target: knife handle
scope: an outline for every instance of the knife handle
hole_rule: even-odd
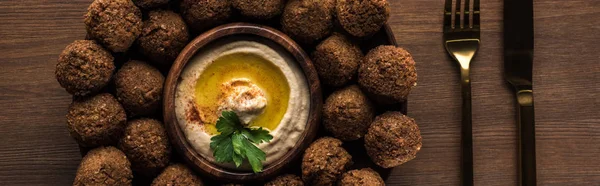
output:
[[[473,173],[474,175],[473,166],[473,154],[472,125],[471,90],[470,71],[468,67],[466,68],[461,68],[461,76],[462,108],[462,115],[461,138],[461,148],[462,152],[461,157],[462,186],[473,186],[474,182]]]
[[[518,112],[519,143],[519,158],[518,163],[520,168],[519,177],[519,184],[522,186],[536,186],[536,159],[535,132],[533,91],[530,87],[529,89],[517,90]]]

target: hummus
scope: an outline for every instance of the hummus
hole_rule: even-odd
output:
[[[296,145],[307,124],[310,104],[309,89],[306,78],[302,70],[291,55],[279,45],[267,40],[247,37],[232,37],[211,43],[198,52],[190,60],[181,74],[175,97],[175,110],[179,125],[183,130],[187,140],[196,152],[211,162],[217,164],[210,148],[210,138],[218,134],[215,128],[216,121],[223,110],[230,110],[236,112],[243,124],[252,127],[261,127],[269,131],[274,138],[268,143],[263,143],[257,146],[266,153],[266,160],[262,165],[267,166],[283,156]],[[234,164],[218,164],[226,168],[241,170],[251,170],[250,166],[246,163],[237,169]]]

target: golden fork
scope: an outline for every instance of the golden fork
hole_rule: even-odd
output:
[[[461,185],[466,186],[473,186],[473,155],[471,105],[471,91],[470,68],[470,63],[479,48],[480,38],[480,21],[479,0],[473,0],[472,2],[468,0],[454,0],[455,4],[452,3],[453,0],[445,0],[443,32],[444,30],[444,45],[447,51],[454,60],[458,62],[460,69],[462,97],[462,116],[461,139],[461,147],[462,151],[461,158]]]

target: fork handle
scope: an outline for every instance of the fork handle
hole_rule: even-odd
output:
[[[461,148],[462,152],[461,159],[461,165],[462,179],[461,181],[463,186],[473,186],[473,164],[472,121],[471,94],[471,90],[470,71],[468,67],[466,68],[461,68],[461,80],[462,104],[462,116],[461,139]]]
[[[530,87],[523,89],[517,90],[518,114],[519,142],[519,154],[518,163],[520,168],[519,171],[519,186],[536,186],[536,160],[535,132],[534,111],[533,92]]]

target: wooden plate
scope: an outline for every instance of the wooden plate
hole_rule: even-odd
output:
[[[303,152],[314,139],[317,133],[322,105],[322,93],[317,73],[309,57],[300,46],[299,46],[289,37],[275,29],[261,25],[245,23],[233,23],[220,26],[208,31],[197,37],[184,48],[172,66],[165,83],[163,113],[165,124],[170,137],[171,142],[182,157],[181,158],[188,163],[188,165],[203,175],[215,178],[219,180],[234,182],[245,182],[253,180],[263,180],[276,175],[293,160],[300,156]],[[248,35],[261,37],[272,41],[279,45],[290,53],[303,70],[308,82],[310,97],[310,105],[307,126],[295,146],[280,159],[265,167],[261,173],[234,171],[223,168],[210,162],[197,153],[188,142],[176,119],[174,105],[176,87],[180,79],[180,75],[188,62],[198,51],[208,44],[222,38],[238,35]]]

